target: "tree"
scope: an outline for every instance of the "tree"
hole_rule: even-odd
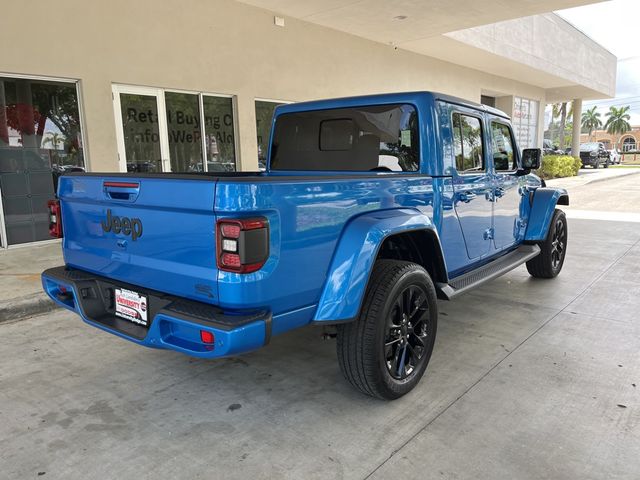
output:
[[[630,106],[626,106],[618,108],[611,106],[609,112],[606,113],[607,120],[605,124],[605,127],[608,133],[613,135],[617,134],[621,135],[631,130],[631,127],[629,123],[630,117],[628,111],[630,110]]]
[[[588,131],[589,140],[591,140],[591,136],[593,131],[599,129],[602,125],[602,121],[600,120],[601,114],[597,111],[597,107],[595,106],[582,113],[581,122],[581,126]]]
[[[555,117],[560,117],[559,128],[559,135],[558,148],[563,151],[566,143],[565,135],[562,135],[565,131],[567,120],[572,114],[573,108],[573,103],[568,108],[568,102],[559,103],[553,104],[552,111],[552,122]]]

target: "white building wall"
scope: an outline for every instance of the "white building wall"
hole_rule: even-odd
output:
[[[529,69],[531,81],[550,89],[557,89],[559,95],[563,88],[578,85],[592,90],[602,97],[615,95],[617,59],[614,55],[553,12],[510,20],[448,33],[446,37],[479,49],[487,54],[470,60],[488,62],[499,72],[511,67],[509,60]],[[493,60],[489,59],[489,54],[494,54]]]

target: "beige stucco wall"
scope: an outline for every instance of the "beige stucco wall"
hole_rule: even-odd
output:
[[[80,79],[87,143],[88,167],[93,171],[118,171],[115,125],[111,93],[112,83],[150,86],[236,95],[240,168],[250,171],[257,168],[254,98],[268,98],[294,101],[368,93],[414,90],[435,90],[479,101],[482,90],[526,97],[545,103],[545,91],[540,88],[405,51],[287,17],[285,28],[274,26],[273,13],[229,0],[150,0],[95,2],[62,0],[53,6],[48,2],[5,2],[0,19],[0,74],[16,73]]]

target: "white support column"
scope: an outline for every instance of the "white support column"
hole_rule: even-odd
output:
[[[237,127],[236,134],[238,139],[237,144],[239,151],[237,151],[238,159],[237,166],[239,171],[258,171],[258,152],[256,128],[255,103],[252,92],[241,92],[236,97],[236,111],[237,115],[236,122]]]
[[[582,105],[582,99],[573,99],[573,118],[572,141],[572,155],[575,157],[579,157],[580,141],[581,127]]]

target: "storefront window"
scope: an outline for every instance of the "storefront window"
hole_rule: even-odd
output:
[[[3,237],[8,245],[12,245],[50,239],[48,232],[47,200],[53,198],[60,173],[84,170],[84,159],[76,83],[38,80],[33,79],[0,77],[0,181],[5,229]]]
[[[166,92],[165,96],[170,160],[172,172],[201,171],[203,162],[200,111],[198,94]]]
[[[266,169],[266,159],[269,139],[272,121],[275,109],[277,106],[283,104],[278,102],[257,100],[255,102],[256,123],[259,167],[262,169]]]
[[[203,95],[205,141],[207,164],[208,171],[235,171],[236,167],[235,160],[235,146],[234,129],[233,108],[232,99],[227,97],[218,97]]]
[[[518,97],[514,97],[514,106],[512,119],[512,123],[517,142],[521,149],[528,148],[535,148],[537,144],[538,116],[538,101]]]
[[[127,162],[127,172],[162,172],[162,160],[159,129],[157,104],[154,96],[126,93],[122,93],[120,97],[122,122],[124,137],[124,144]]]
[[[120,110],[120,118],[116,121],[121,169],[126,164],[126,171],[131,173],[146,172],[179,172],[234,171],[236,167],[233,97],[214,96],[196,92],[184,92],[164,90],[160,88],[114,85],[113,89],[116,111]]]

